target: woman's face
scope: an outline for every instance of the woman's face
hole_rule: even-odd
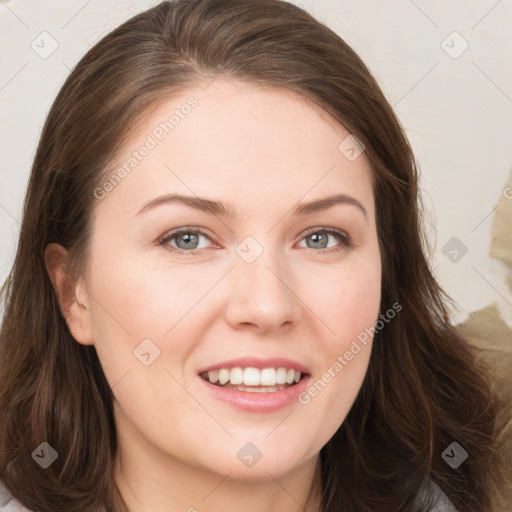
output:
[[[117,175],[96,189],[90,257],[79,294],[86,308],[81,311],[80,327],[72,330],[79,343],[93,343],[115,397],[116,420],[123,446],[136,446],[163,466],[171,460],[245,480],[282,475],[314,458],[343,422],[361,387],[371,352],[371,338],[366,334],[366,345],[356,340],[376,323],[379,313],[381,273],[370,167],[345,130],[303,98],[291,92],[218,79],[206,87],[191,88],[149,112],[125,145],[109,176]],[[254,392],[222,388],[203,379],[211,369],[211,378],[245,378],[248,385],[263,379],[268,391]],[[305,376],[299,383],[281,391],[271,391],[274,380],[295,376],[295,370]],[[339,194],[342,201],[321,203],[321,199]],[[175,194],[189,198],[185,201],[168,199]]]

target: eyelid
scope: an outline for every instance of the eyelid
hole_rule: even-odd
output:
[[[345,231],[339,228],[335,228],[318,226],[319,227],[315,227],[307,229],[306,231],[302,233],[302,236],[301,240],[305,237],[312,233],[322,232],[326,232],[330,234],[342,236],[346,238],[347,240],[351,240],[349,234]]]

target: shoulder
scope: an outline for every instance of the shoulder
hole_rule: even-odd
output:
[[[30,510],[24,507],[14,498],[12,496],[10,492],[7,488],[2,480],[0,478],[0,512],[31,512]]]

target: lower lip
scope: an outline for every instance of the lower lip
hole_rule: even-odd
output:
[[[200,376],[197,377],[204,383],[211,394],[218,399],[245,411],[260,412],[270,412],[278,410],[290,405],[298,400],[298,394],[305,391],[310,375],[304,377],[296,384],[280,391],[270,392],[249,392],[239,391],[214,385]]]

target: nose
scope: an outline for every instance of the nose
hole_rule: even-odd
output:
[[[226,315],[228,323],[235,329],[249,326],[262,333],[266,333],[276,330],[288,328],[297,323],[299,316],[301,302],[295,290],[297,286],[292,270],[284,258],[265,248],[259,257],[251,263],[236,255],[235,267],[229,276],[230,295],[228,302]]]

